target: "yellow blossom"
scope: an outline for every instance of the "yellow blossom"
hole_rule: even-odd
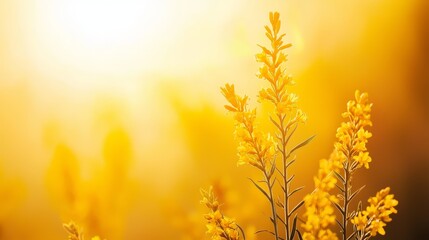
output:
[[[247,96],[242,97],[236,94],[235,91],[234,85],[225,84],[225,87],[221,88],[223,94],[229,103],[231,105],[225,105],[225,108],[234,114],[234,118],[236,122],[235,127],[235,137],[239,140],[239,144],[237,148],[237,154],[239,158],[237,165],[250,164],[265,172],[267,168],[271,165],[272,160],[276,153],[276,147],[277,145],[275,139],[270,134],[266,134],[258,130],[255,125],[256,113],[256,109],[250,110],[247,107]]]
[[[207,228],[207,232],[211,237],[211,239],[228,240],[236,240],[240,239],[240,236],[237,224],[236,224],[234,219],[224,216],[220,211],[219,207],[219,203],[213,192],[213,188],[212,186],[207,190],[201,189],[200,191],[203,198],[200,203],[204,204],[210,211],[206,214],[204,216],[207,221],[206,228]]]
[[[357,168],[359,168],[363,166],[368,169],[369,168],[369,164],[372,160],[367,151],[366,145],[372,134],[364,128],[372,125],[370,118],[370,114],[372,105],[369,101],[367,93],[361,93],[356,89],[354,100],[350,100],[347,104],[347,111],[342,114],[343,117],[347,119],[347,121],[342,123],[340,127],[337,130],[337,141],[334,145],[336,149],[343,157],[349,161],[354,161],[354,163],[350,162],[352,167],[347,170],[352,172]]]
[[[82,231],[74,222],[71,222],[67,224],[63,224],[63,226],[66,231],[69,235],[68,236],[68,240],[83,240],[85,239]],[[92,237],[91,240],[100,240],[100,237],[98,236],[94,236],[96,237]]]
[[[353,159],[359,163],[359,166],[365,166],[366,170],[367,169],[369,168],[369,164],[372,160],[368,152],[359,152],[359,155],[353,157]]]
[[[368,200],[369,206],[367,206],[365,210],[358,212],[355,216],[351,221],[355,226],[358,230],[362,231],[361,235],[369,237],[370,236],[376,236],[377,234],[384,235],[385,233],[384,227],[386,226],[386,223],[391,221],[390,215],[398,211],[394,208],[398,205],[398,201],[395,199],[393,194],[389,194],[391,188],[387,187],[387,188],[381,190],[377,193],[375,197],[370,197]]]
[[[358,230],[362,230],[365,229],[366,226],[368,221],[368,217],[367,214],[363,213],[364,212],[360,212],[351,220],[352,224],[354,224]]]
[[[83,240],[84,238],[84,237],[81,230],[74,222],[71,222],[67,224],[63,224],[64,229],[68,232],[69,236],[68,235],[68,240]]]
[[[289,48],[292,44],[284,44],[283,40],[284,34],[279,34],[281,23],[278,12],[270,13],[270,18],[271,28],[265,25],[266,35],[270,41],[272,50],[260,45],[261,51],[260,53],[256,54],[256,60],[262,64],[257,74],[258,78],[267,80],[271,88],[263,89],[259,92],[259,100],[267,100],[273,103],[276,109],[277,114],[283,115],[290,114],[295,110],[298,110],[297,103],[298,98],[296,94],[288,92],[286,87],[294,84],[293,83],[292,78],[285,74],[284,65],[287,60],[287,56],[283,51],[284,49]],[[305,121],[305,118],[300,118],[299,121]]]
[[[304,216],[305,222],[301,225],[304,229],[303,239],[308,240],[334,240],[338,239],[335,233],[334,233],[327,228],[335,223],[335,219],[333,203],[339,202],[338,201],[337,197],[329,193],[335,186],[337,180],[333,174],[339,167],[338,159],[336,158],[335,154],[331,154],[331,159],[324,159],[320,160],[318,174],[314,177],[315,189],[313,193],[309,194],[304,198],[306,212],[305,210]]]

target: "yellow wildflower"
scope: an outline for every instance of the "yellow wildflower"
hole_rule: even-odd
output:
[[[368,220],[368,215],[362,212],[360,212],[351,220],[352,224],[354,224],[358,230],[364,230],[367,224]]]
[[[201,189],[201,194],[203,198],[200,202],[205,205],[210,211],[209,213],[204,215],[204,216],[207,221],[206,228],[207,226],[207,234],[211,235],[211,239],[227,240],[236,240],[240,239],[240,235],[238,229],[238,227],[234,219],[223,216],[219,208],[219,203],[213,192],[213,188],[212,186],[207,190]]]
[[[369,164],[372,160],[368,152],[359,152],[359,155],[353,157],[354,160],[358,162],[360,166],[365,166],[366,170],[367,169],[369,168]]]
[[[73,222],[71,222],[67,224],[63,224],[63,226],[67,233],[69,234],[68,239],[69,240],[84,240],[84,236],[82,230]],[[100,238],[99,236],[95,236],[90,239],[92,240],[100,240]]]
[[[320,240],[324,239],[334,240],[338,239],[335,233],[334,233],[327,228],[335,223],[335,219],[333,203],[339,202],[338,201],[337,197],[329,193],[335,186],[337,180],[334,175],[333,172],[338,170],[340,164],[339,164],[335,154],[333,152],[330,159],[324,159],[320,160],[318,174],[314,177],[315,191],[304,198],[306,210],[304,216],[305,222],[301,225],[304,228],[303,239],[308,240]]]
[[[259,93],[259,100],[267,100],[273,103],[278,114],[288,114],[297,109],[297,102],[298,98],[296,94],[287,92],[286,86],[294,84],[291,77],[285,74],[284,64],[287,60],[286,56],[283,52],[284,49],[289,48],[292,44],[284,44],[283,40],[284,34],[279,34],[281,23],[278,12],[270,13],[270,19],[271,27],[265,26],[267,36],[271,43],[272,51],[263,46],[259,46],[262,51],[256,55],[256,60],[263,64],[259,69],[257,76],[261,79],[265,79],[270,83],[270,87],[265,89],[261,89]],[[305,121],[304,118],[300,119]]]
[[[357,229],[361,231],[361,236],[365,236],[367,240],[370,236],[372,237],[378,234],[385,235],[384,227],[386,226],[386,223],[391,221],[390,215],[398,211],[394,208],[398,205],[398,201],[395,199],[393,194],[389,194],[391,188],[387,187],[387,188],[381,190],[377,193],[375,197],[371,197],[367,200],[370,205],[364,210],[359,212],[355,215],[355,217],[350,221],[355,225]]]
[[[71,222],[67,224],[63,224],[64,229],[68,232],[69,236],[68,235],[68,240],[84,240],[84,235],[83,237],[82,230],[73,222]]]
[[[234,118],[236,123],[235,137],[239,140],[239,144],[237,151],[239,159],[237,165],[250,164],[265,172],[267,167],[270,166],[272,160],[276,152],[276,142],[270,134],[265,134],[257,129],[255,125],[256,113],[256,109],[250,110],[247,107],[247,103],[248,97],[246,96],[242,97],[236,94],[235,91],[234,85],[226,84],[225,87],[221,88],[223,94],[230,104],[231,105],[225,105],[225,108],[234,114]]]
[[[370,161],[372,160],[367,151],[366,145],[372,134],[365,129],[365,127],[373,125],[370,119],[370,115],[372,104],[369,102],[367,93],[361,93],[356,89],[355,96],[355,100],[350,100],[347,104],[347,111],[341,115],[349,121],[343,122],[337,130],[337,142],[335,143],[335,147],[338,152],[343,155],[344,160],[348,159],[348,161],[354,161],[351,165],[350,171],[352,171],[363,166],[368,169]]]

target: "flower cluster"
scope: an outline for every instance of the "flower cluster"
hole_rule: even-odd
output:
[[[239,145],[237,149],[238,155],[239,156],[238,165],[246,164],[246,163],[256,167],[265,172],[271,161],[276,153],[276,143],[273,137],[269,134],[265,134],[257,129],[255,126],[256,110],[248,110],[247,105],[248,96],[241,97],[236,94],[233,85],[226,84],[225,87],[221,88],[223,94],[230,104],[225,106],[226,109],[235,114],[234,117],[236,124],[235,136],[239,141]]]
[[[201,194],[203,198],[200,202],[210,209],[209,213],[205,215],[207,222],[206,226],[207,228],[207,234],[211,235],[211,239],[216,240],[236,240],[240,239],[240,235],[238,229],[238,227],[234,219],[229,218],[222,215],[219,208],[220,206],[218,201],[213,192],[213,188],[211,186],[208,191],[201,189]]]
[[[385,224],[393,220],[389,217],[393,213],[397,214],[397,210],[394,207],[398,205],[398,201],[395,199],[393,194],[389,194],[390,188],[388,187],[378,192],[375,197],[372,197],[368,199],[369,206],[363,211],[359,211],[356,215],[351,221],[361,233],[360,234],[361,239],[367,239],[374,236],[378,234],[385,235],[385,231],[383,227],[387,225]]]
[[[372,160],[366,146],[372,135],[366,128],[372,125],[370,112],[372,105],[369,101],[367,93],[355,92],[355,98],[347,103],[347,111],[342,114],[345,120],[337,130],[334,150],[329,159],[320,160],[318,173],[314,178],[315,190],[293,206],[290,201],[291,197],[304,187],[293,188],[292,184],[295,174],[289,174],[288,168],[296,161],[295,151],[308,144],[315,137],[312,136],[293,147],[289,147],[288,143],[300,123],[306,122],[306,115],[297,105],[298,98],[295,94],[288,91],[288,87],[294,84],[292,78],[285,74],[285,63],[288,57],[282,51],[292,45],[283,43],[284,34],[279,34],[281,24],[278,13],[274,12],[269,15],[271,26],[265,26],[265,33],[270,42],[270,47],[259,46],[262,51],[256,55],[257,62],[262,63],[256,76],[268,83],[268,87],[259,90],[259,102],[268,101],[275,111],[268,117],[275,129],[274,138],[269,134],[264,133],[255,127],[256,111],[247,109],[248,96],[241,97],[235,93],[234,85],[227,84],[221,88],[222,92],[229,104],[224,107],[233,114],[236,121],[235,137],[239,139],[238,154],[239,158],[238,165],[247,164],[254,166],[263,172],[265,178],[256,182],[250,179],[260,192],[267,198],[270,203],[272,215],[270,219],[273,225],[273,230],[258,231],[271,233],[275,240],[292,240],[297,235],[299,239],[312,240],[338,240],[338,235],[329,228],[337,222],[343,239],[354,239],[365,240],[378,233],[383,235],[385,223],[391,221],[389,215],[397,212],[394,208],[398,203],[389,192],[388,188],[378,193],[376,197],[369,199],[370,205],[365,211],[350,211],[351,203],[363,187],[352,191],[352,181],[355,170],[364,167],[368,169]],[[218,203],[210,191],[203,191],[203,203],[213,211],[205,217],[209,223],[207,227],[212,235],[218,237],[212,239],[223,239],[231,234],[227,231],[229,224],[236,226],[233,221],[225,218],[218,210]],[[297,227],[298,216],[295,212],[302,206],[306,206],[301,231]],[[278,183],[284,195],[275,199],[274,190]],[[342,219],[336,219],[335,209],[339,211]],[[352,223],[356,227],[350,233]],[[266,184],[265,188],[261,183]]]
[[[73,222],[71,222],[67,224],[63,224],[64,229],[68,232],[69,236],[68,235],[68,240],[84,240],[84,236],[81,229]],[[91,240],[99,240],[101,239],[97,236],[93,237],[92,236]]]
[[[292,44],[284,44],[283,41],[284,34],[279,34],[281,23],[278,12],[270,13],[270,18],[271,28],[265,25],[266,35],[270,41],[272,50],[259,45],[262,51],[256,55],[256,60],[262,64],[257,74],[258,78],[267,80],[270,84],[270,88],[264,88],[259,91],[259,100],[268,100],[274,104],[277,114],[281,115],[288,114],[295,110],[296,110],[295,116],[292,120],[295,122],[306,122],[306,116],[301,110],[297,108],[297,104],[298,98],[296,94],[288,92],[286,87],[289,85],[293,85],[294,83],[291,77],[285,74],[285,69],[283,66],[287,59],[287,55],[283,53],[284,49],[289,48]]]
[[[319,163],[319,168],[317,176],[314,177],[315,189],[313,193],[306,195],[304,199],[305,203],[305,210],[304,217],[305,221],[302,225],[304,230],[303,239],[306,240],[334,240],[338,239],[335,233],[328,229],[329,226],[335,224],[335,216],[333,203],[337,203],[338,199],[335,195],[331,195],[330,192],[335,186],[337,180],[334,175],[333,172],[338,170],[341,166],[341,164],[337,159],[334,152],[329,159],[321,159]]]
[[[344,161],[354,159],[349,169],[352,173],[357,168],[359,168],[363,166],[368,169],[369,168],[369,164],[372,160],[367,151],[366,144],[372,135],[372,134],[365,129],[365,127],[373,125],[370,119],[370,115],[372,104],[369,102],[367,93],[361,93],[356,89],[355,96],[355,100],[350,100],[347,104],[347,111],[341,115],[349,121],[343,122],[337,130],[336,136],[338,141],[335,143],[335,147],[338,152],[342,154],[342,160]]]

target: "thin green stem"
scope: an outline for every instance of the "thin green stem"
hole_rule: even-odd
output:
[[[276,209],[274,201],[272,188],[271,181],[271,177],[266,173],[268,172],[264,171],[264,174],[267,185],[269,192],[270,203],[272,212],[272,216],[274,229],[275,239],[278,240],[279,240],[278,228],[277,221],[277,216]]]
[[[261,150],[260,147],[257,142],[252,133],[253,133],[252,129],[248,126],[245,123],[245,126],[248,132],[251,137],[251,141],[254,146],[255,150],[260,162],[261,162],[265,179],[269,192],[269,199],[271,207],[272,213],[273,222],[275,237],[276,240],[279,240],[278,228],[277,221],[277,217],[276,208],[273,196],[273,191],[271,181],[271,175],[267,173],[265,163],[262,158],[261,160],[261,153],[260,155]]]
[[[348,221],[347,217],[348,213],[348,207],[349,201],[348,197],[350,189],[349,188],[349,182],[350,178],[349,173],[349,165],[347,162],[346,169],[344,169],[345,174],[344,179],[345,179],[344,186],[344,207],[344,211],[342,212],[343,218],[343,227],[342,225],[343,233],[343,240],[347,240],[347,225]]]
[[[286,240],[290,240],[289,215],[289,189],[288,185],[287,162],[286,145],[287,144],[286,131],[284,127],[284,117],[280,114],[278,114],[279,121],[280,123],[280,127],[279,131],[281,132],[281,144],[283,168],[283,182],[285,191],[284,192],[284,218],[285,226]]]

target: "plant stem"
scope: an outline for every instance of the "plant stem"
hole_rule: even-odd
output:
[[[274,200],[273,195],[271,180],[271,175],[267,173],[265,165],[263,159],[261,159],[261,152],[260,147],[257,142],[253,136],[253,130],[247,125],[245,125],[246,128],[248,132],[251,137],[251,141],[256,152],[257,156],[259,156],[259,160],[262,164],[265,181],[267,185],[269,192],[269,199],[271,207],[273,218],[273,222],[275,237],[276,240],[279,240],[278,230],[277,221],[277,217],[276,208]]]
[[[276,209],[273,197],[271,181],[271,177],[269,177],[265,170],[264,173],[264,174],[267,185],[269,192],[270,202],[272,213],[273,222],[274,228],[275,239],[278,240],[279,240],[278,230],[277,221],[277,216]]]
[[[350,189],[349,188],[349,165],[347,162],[346,167],[344,170],[345,172],[344,180],[345,178],[344,189],[344,202],[343,221],[343,240],[347,240],[347,226],[348,218],[347,220],[348,211],[348,207],[349,201],[348,197]]]
[[[281,148],[283,167],[283,181],[285,190],[284,193],[284,220],[285,224],[286,240],[290,239],[289,218],[289,189],[287,179],[288,174],[287,173],[287,162],[288,156],[286,153],[286,146],[287,142],[286,137],[286,131],[284,127],[284,118],[285,117],[278,113],[278,117],[280,122],[280,127],[282,127],[278,130],[281,132]]]

